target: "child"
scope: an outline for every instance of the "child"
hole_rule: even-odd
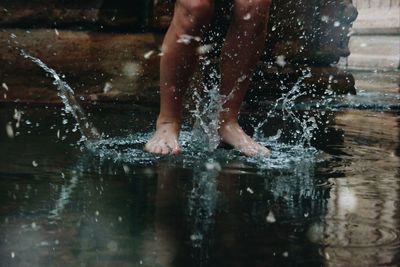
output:
[[[240,107],[249,85],[252,73],[259,59],[265,44],[268,14],[271,0],[233,0],[233,8],[232,19],[221,54],[221,84],[220,93],[225,96],[233,92],[232,96],[223,105],[224,110],[220,115],[220,124],[219,133],[221,141],[230,145],[247,156],[263,155],[268,156],[270,151],[256,142],[244,132],[238,123],[238,116]],[[194,41],[187,43],[178,41],[182,35],[199,36],[202,28],[209,24],[212,17],[214,5],[212,0],[177,0],[175,7],[173,19],[163,42],[163,54],[160,65],[160,113],[157,120],[156,131],[154,135],[145,146],[145,150],[152,153],[164,155],[171,154],[180,154],[181,150],[178,139],[181,125],[182,111],[182,98],[184,91],[189,85],[189,81],[195,69],[198,58],[196,51],[198,43]]]

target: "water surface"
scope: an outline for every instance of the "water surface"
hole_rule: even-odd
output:
[[[142,146],[151,133],[156,112],[125,106],[95,106],[90,109],[91,119],[105,138],[84,146],[72,118],[62,114],[61,107],[6,105],[0,106],[0,127],[6,130],[0,130],[0,266],[397,266],[400,261],[400,236],[399,108],[395,93],[364,90],[359,97],[349,97],[330,102],[329,107],[317,106],[312,101],[297,105],[298,112],[311,112],[324,119],[310,141],[314,148],[297,146],[292,142],[293,128],[277,117],[262,130],[270,136],[281,130],[281,141],[261,140],[274,151],[272,157],[267,159],[248,159],[233,151],[220,148],[213,152],[205,151],[196,143],[187,122],[181,137],[185,153],[179,157],[157,157],[142,151]],[[12,125],[12,136],[7,125]]]

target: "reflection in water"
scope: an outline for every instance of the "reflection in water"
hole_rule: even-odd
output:
[[[182,175],[177,167],[164,163],[158,165],[158,182],[156,196],[155,226],[156,242],[145,247],[157,247],[157,263],[161,266],[244,266],[248,264],[254,265],[259,263],[270,264],[282,262],[321,262],[317,247],[303,238],[304,232],[313,219],[324,216],[326,202],[324,196],[327,189],[319,186],[313,175],[315,161],[305,161],[292,169],[281,169],[270,173],[265,172],[260,175],[251,165],[236,161],[225,162],[205,156],[204,158],[191,163],[190,174]],[[273,245],[289,238],[300,247],[296,248]],[[315,257],[309,259],[304,259],[298,255],[300,250]],[[267,219],[270,214],[276,214],[276,223]],[[184,197],[178,189],[184,189]],[[305,241],[309,246],[301,246]],[[230,254],[230,259],[223,256]]]
[[[398,114],[369,112],[347,111],[336,113],[331,130],[319,134],[315,143],[322,144],[320,151],[265,141],[276,153],[271,159],[247,159],[233,152],[220,149],[213,153],[189,151],[181,157],[160,158],[143,153],[140,147],[147,137],[134,128],[132,137],[107,139],[106,143],[97,143],[87,150],[68,145],[73,141],[59,142],[56,135],[57,124],[53,131],[46,130],[59,119],[49,119],[37,128],[28,129],[41,134],[28,135],[21,126],[18,131],[22,134],[9,140],[5,132],[0,132],[0,145],[6,152],[0,154],[0,252],[1,264],[5,266],[111,266],[371,266],[393,266],[399,262],[399,158],[397,154],[399,143]],[[0,115],[2,125],[7,125],[12,110],[2,111]],[[190,148],[190,135],[185,131],[183,135],[184,147]],[[21,121],[21,125],[31,115],[27,111]],[[43,109],[38,109],[39,117],[44,116]],[[128,121],[121,116],[121,125]],[[36,168],[32,164],[33,159],[39,164]]]
[[[197,166],[192,170],[194,171],[192,180],[193,186],[190,192],[188,202],[188,208],[189,222],[192,228],[190,237],[195,255],[192,256],[198,259],[200,263],[208,261],[208,254],[207,250],[211,247],[212,237],[212,231],[214,230],[215,216],[218,195],[217,186],[217,178],[221,169],[221,167],[219,163],[213,160],[209,160],[204,166]]]
[[[400,245],[399,236],[400,215],[398,203],[400,190],[399,159],[395,152],[399,139],[398,116],[394,114],[358,112],[349,113],[339,113],[336,117],[337,124],[345,130],[345,144],[357,144],[342,149],[353,157],[347,159],[347,163],[336,169],[342,170],[346,178],[340,179],[329,178],[334,184],[330,192],[324,235],[324,242],[328,245],[325,249],[325,254],[329,259],[329,266],[347,266],[351,262],[355,262],[354,266],[388,266],[399,262],[399,250]]]
[[[69,182],[69,184],[61,186],[61,190],[59,193],[59,197],[57,198],[56,199],[54,207],[49,213],[49,219],[57,219],[63,211],[66,205],[68,205],[70,201],[71,197],[71,195],[76,187],[78,182],[79,177],[75,171],[71,173],[71,178]],[[65,174],[61,172],[62,178],[65,178]]]

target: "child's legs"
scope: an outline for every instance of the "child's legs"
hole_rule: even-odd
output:
[[[263,155],[269,155],[269,150],[257,143],[245,133],[238,123],[238,116],[241,104],[248,89],[251,77],[263,50],[266,39],[267,21],[271,0],[235,0],[234,4],[232,21],[226,37],[226,41],[221,54],[221,89],[220,91],[222,95],[229,96],[223,106],[225,110],[220,115],[220,127],[219,131],[222,141],[231,145],[243,153],[248,156]]]
[[[249,86],[251,76],[262,53],[266,39],[267,23],[271,0],[235,0],[234,5],[232,21],[226,37],[226,41],[221,54],[221,95],[229,95],[232,91],[232,97],[223,105],[228,111],[221,113],[221,123],[230,122],[237,122],[237,119],[241,104]]]
[[[195,49],[199,46],[199,42],[191,39],[189,45],[178,41],[182,35],[200,36],[202,28],[208,24],[211,18],[213,10],[213,4],[212,0],[178,0],[175,6],[174,16],[170,27],[165,37],[163,45],[163,53],[160,64],[160,95],[161,99],[160,108],[159,122],[170,121],[181,121],[182,96],[189,84],[190,79],[196,67],[198,56]]]
[[[177,0],[175,7],[173,20],[163,42],[163,54],[160,65],[160,113],[157,122],[156,131],[154,135],[145,146],[146,151],[157,154],[179,154],[181,151],[178,140],[181,121],[182,101],[182,97],[189,84],[190,79],[196,66],[197,58],[196,49],[200,42],[191,39],[189,44],[179,41],[182,37],[182,35],[199,36],[202,28],[208,24],[211,18],[213,9],[213,4],[212,0]]]

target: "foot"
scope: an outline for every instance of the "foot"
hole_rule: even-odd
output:
[[[249,157],[258,156],[268,156],[271,154],[270,150],[254,141],[251,137],[247,135],[239,125],[240,124],[236,123],[226,123],[221,125],[219,131],[220,136],[222,142],[226,143],[232,146],[237,150]]]
[[[176,122],[169,122],[171,121],[162,122],[158,121],[157,124],[156,131],[152,138],[148,141],[144,148],[145,151],[155,154],[164,155],[177,155],[181,153],[181,149],[179,145],[179,141],[180,123]]]

